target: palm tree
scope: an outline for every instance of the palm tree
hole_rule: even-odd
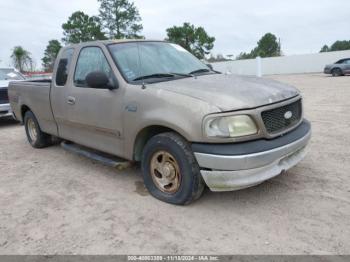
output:
[[[14,67],[20,71],[20,72],[24,72],[26,70],[31,70],[33,65],[33,61],[31,57],[31,53],[20,46],[17,46],[13,49],[11,57],[13,62]]]

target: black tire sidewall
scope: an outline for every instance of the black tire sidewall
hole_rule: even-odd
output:
[[[142,172],[145,185],[151,194],[158,199],[168,203],[181,205],[186,204],[192,200],[194,191],[196,191],[196,183],[198,183],[197,179],[201,179],[200,175],[200,171],[197,163],[194,159],[193,153],[188,150],[184,150],[180,145],[170,138],[165,136],[158,136],[151,138],[144,148],[142,162]],[[170,153],[178,163],[181,175],[180,189],[173,194],[162,192],[154,183],[150,173],[150,165],[151,159],[154,153],[160,151],[165,151]]]

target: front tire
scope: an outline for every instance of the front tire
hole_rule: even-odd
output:
[[[173,204],[180,205],[188,204],[200,197],[204,189],[205,185],[201,175],[200,170],[189,144],[185,139],[174,133],[170,132],[157,135],[151,138],[147,143],[143,151],[142,160],[142,171],[145,185],[149,192],[156,198],[162,201]]]
[[[334,77],[338,77],[343,75],[343,73],[341,69],[339,68],[334,68],[332,71],[332,76]]]
[[[37,148],[43,148],[51,145],[52,141],[51,136],[41,131],[40,127],[37,120],[35,116],[31,111],[27,111],[25,114],[24,119],[24,124],[27,137],[28,141],[31,145],[32,147]]]

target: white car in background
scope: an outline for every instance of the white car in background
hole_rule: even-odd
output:
[[[8,88],[9,82],[14,81],[18,81],[25,80],[25,78],[20,72],[13,68],[0,68],[0,118],[12,116],[12,111],[9,103],[8,94]]]

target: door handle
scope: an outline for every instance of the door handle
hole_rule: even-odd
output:
[[[70,105],[74,105],[76,100],[74,97],[70,96],[68,96],[67,101],[68,104]]]

